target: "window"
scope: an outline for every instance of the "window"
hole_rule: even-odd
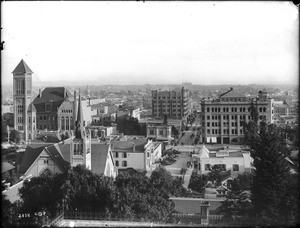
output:
[[[127,158],[127,153],[125,151],[123,154],[123,158]]]
[[[119,165],[119,161],[115,161],[116,166],[118,167]]]
[[[115,152],[115,157],[118,158],[119,156],[118,152]]]
[[[207,116],[207,120],[210,120],[210,116]]]
[[[49,161],[48,160],[44,160],[44,164],[49,164]]]
[[[44,120],[47,120],[47,118],[48,117],[44,116]]]
[[[45,106],[45,110],[46,112],[50,112],[51,110],[51,104],[50,103],[46,103]]]
[[[222,171],[226,171],[226,165],[225,164],[221,164],[219,165]]]
[[[205,169],[206,171],[210,171],[212,169],[210,167],[212,166],[209,164],[205,164]]]
[[[83,155],[83,145],[81,144],[74,144],[74,155]]]
[[[210,108],[207,108],[207,112],[210,112]]]
[[[127,161],[123,161],[122,164],[123,167],[127,167]]]
[[[69,117],[67,115],[66,120],[66,130],[69,130]]]
[[[163,135],[163,130],[160,130],[159,134],[162,135]]]
[[[210,127],[210,122],[207,122],[207,127]]]
[[[64,130],[65,130],[65,122],[64,117],[61,117],[61,129]]]
[[[237,164],[233,164],[233,171],[239,171],[239,165]]]

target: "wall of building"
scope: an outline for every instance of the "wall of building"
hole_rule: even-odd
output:
[[[232,170],[234,164],[238,164],[239,166],[239,171],[236,173],[243,173],[251,168],[250,163],[250,156],[246,155],[245,157],[220,157],[212,158],[214,157],[206,158],[201,158],[200,162],[201,166],[200,168],[201,172],[201,174],[207,174],[211,171],[209,170],[205,170],[205,165],[208,164],[212,165],[225,164],[226,166],[226,170]]]
[[[27,171],[24,175],[26,176],[30,175],[35,176],[39,176],[42,172],[44,170],[47,168],[50,170],[51,174],[59,173],[63,173],[62,172],[59,167],[55,164],[51,157],[44,151],[43,151],[39,157]]]
[[[152,93],[152,116],[155,118],[161,118],[165,115],[166,115],[170,118],[181,119],[182,117],[186,117],[190,111],[191,108],[189,96],[189,91],[185,89],[184,90],[183,86],[181,90],[165,91],[161,91],[153,90]]]
[[[74,113],[73,107],[74,109],[73,102],[69,101],[64,101],[59,108],[57,112],[57,128],[56,130],[60,129],[64,131],[69,131],[74,129]],[[55,117],[55,114],[54,115]]]
[[[171,126],[167,125],[147,125],[147,137],[152,138],[165,138],[167,140],[169,138],[171,138]]]
[[[117,169],[123,169],[131,167],[135,169],[146,169],[145,164],[145,156],[144,152],[127,152],[127,158],[123,158],[124,152],[118,152],[118,157],[116,157],[116,152],[118,151],[113,151],[115,163],[117,161],[119,161],[119,166],[116,166]],[[127,166],[123,166],[123,161],[127,161]]]
[[[203,101],[201,104],[202,108],[201,116],[202,120],[202,131],[203,141],[207,143],[207,137],[213,137],[217,138],[217,143],[225,144],[234,143],[244,143],[244,136],[243,123],[244,121],[248,122],[250,119],[250,107],[251,103],[242,101],[236,102]],[[268,100],[270,101],[265,100],[257,103],[257,106],[260,117],[260,121],[264,119],[269,122],[272,121],[273,116],[272,111],[272,99]]]

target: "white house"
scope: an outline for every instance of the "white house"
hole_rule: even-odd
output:
[[[193,161],[197,163],[198,167],[198,173],[203,174],[207,174],[211,171],[211,167],[215,165],[220,165],[224,171],[232,170],[232,173],[241,174],[245,172],[251,172],[251,165],[252,159],[249,151],[235,150],[229,150],[209,151],[204,145],[199,149],[198,153],[193,155]]]
[[[158,142],[153,142],[142,137],[132,137],[124,136],[123,138],[117,139],[112,140],[112,150],[114,155],[115,167],[119,170],[125,169],[130,167],[139,170],[154,170],[156,167],[156,161],[161,157],[162,153],[162,143]]]

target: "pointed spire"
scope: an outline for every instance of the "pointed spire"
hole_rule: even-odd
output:
[[[83,122],[83,113],[81,99],[80,91],[79,89],[79,93],[78,108],[77,117],[75,129],[75,138],[82,139],[84,135],[83,134],[83,127],[84,129]]]
[[[28,66],[23,59],[22,59],[18,65],[17,66],[12,73],[14,74],[18,73],[19,74],[30,73],[32,74],[33,72]]]

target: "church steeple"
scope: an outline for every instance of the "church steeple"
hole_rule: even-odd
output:
[[[75,138],[79,139],[83,139],[84,137],[84,130],[83,117],[83,113],[81,99],[80,91],[79,89],[79,93],[78,108],[77,117],[75,129]]]

